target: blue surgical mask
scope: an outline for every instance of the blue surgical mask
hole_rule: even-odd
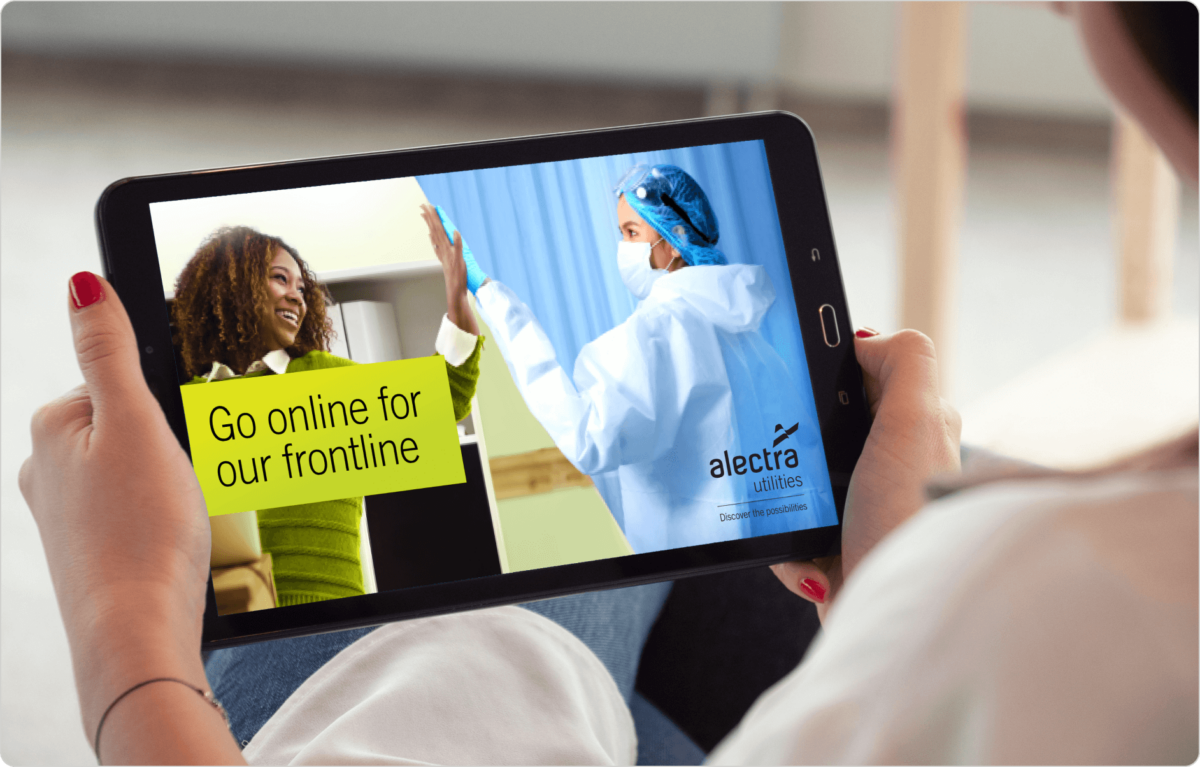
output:
[[[668,273],[666,269],[653,269],[650,259],[652,250],[662,239],[655,243],[621,241],[618,245],[617,252],[618,269],[623,282],[633,295],[640,300],[648,296],[655,282]]]

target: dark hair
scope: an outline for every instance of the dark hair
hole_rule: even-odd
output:
[[[1198,67],[1200,63],[1198,52],[1198,33],[1200,29],[1200,16],[1196,7],[1189,2],[1117,2],[1118,14],[1142,56],[1171,96],[1187,113],[1193,122],[1198,122]]]
[[[304,295],[307,308],[293,345],[286,350],[291,357],[299,357],[313,350],[327,350],[332,332],[326,317],[326,297],[323,288],[296,251],[279,238],[263,234],[249,227],[222,227],[206,238],[177,278],[171,313],[183,369],[188,377],[204,374],[215,361],[226,364],[239,374],[268,351],[261,337],[260,326],[269,303],[268,278],[271,263],[278,249],[282,249],[294,258],[303,276]]]

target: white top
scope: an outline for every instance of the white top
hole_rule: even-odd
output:
[[[636,760],[636,742],[631,716],[613,680],[596,656],[572,634],[551,621],[526,609],[512,606],[385,625],[345,649],[301,685],[255,736],[243,753],[250,764],[364,764],[368,763],[523,764],[633,764]]]
[[[459,328],[444,314],[435,343],[435,350],[444,357],[451,366],[457,367],[467,360],[473,352],[478,337]],[[276,374],[283,375],[292,359],[286,350],[280,349],[268,353],[248,366],[246,374],[257,372],[268,368]],[[228,366],[219,362],[213,362],[212,369],[206,377],[207,382],[218,381],[241,377]]]
[[[982,487],[931,505],[888,538],[863,562],[830,611],[824,631],[797,669],[759,699],[741,723],[710,758],[713,763],[1001,763],[1191,763],[1197,757],[1197,578],[1197,477],[1195,468],[1171,473],[1113,476],[1105,479],[1014,482]]]
[[[930,505],[882,542],[849,580],[802,665],[763,696],[711,757],[714,763],[951,762],[1187,763],[1197,755],[1197,590],[1198,488],[1195,468],[1171,472],[1001,483],[966,491]],[[633,763],[636,739],[629,715],[604,667],[576,638],[539,615],[511,607],[388,625],[347,648],[302,685],[255,737],[244,753],[251,763],[342,763],[395,762],[571,764]]]

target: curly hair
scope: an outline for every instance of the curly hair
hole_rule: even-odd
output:
[[[241,375],[249,365],[269,351],[261,337],[260,329],[269,301],[268,282],[270,265],[278,249],[282,249],[294,258],[303,276],[306,311],[293,345],[285,349],[292,358],[300,357],[314,350],[328,350],[332,330],[326,316],[326,292],[297,252],[279,238],[263,234],[249,227],[221,227],[205,240],[177,278],[171,312],[183,369],[188,377],[202,375],[215,361],[225,364]]]

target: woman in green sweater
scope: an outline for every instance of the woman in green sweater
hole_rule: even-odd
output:
[[[333,330],[326,316],[327,294],[298,253],[279,238],[246,227],[224,227],[205,240],[178,277],[171,311],[182,365],[192,385],[236,378],[302,372],[357,364],[328,352]],[[365,594],[359,538],[363,498],[359,497],[324,502],[257,510],[262,549],[272,555],[278,607]],[[456,422],[469,414],[478,378],[482,339],[467,300],[466,277],[461,258],[443,258],[450,251],[444,230],[429,227],[446,278],[447,310],[436,343],[437,352],[445,356]]]

